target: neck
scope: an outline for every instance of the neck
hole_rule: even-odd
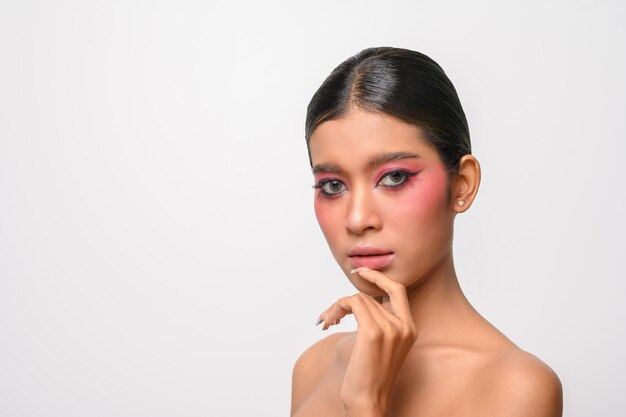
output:
[[[456,327],[476,318],[478,314],[466,298],[459,284],[454,267],[451,250],[433,269],[423,276],[412,286],[407,288],[407,295],[413,320],[419,335],[419,344],[435,343],[442,338],[451,327]],[[382,302],[384,307],[390,310],[390,304],[388,296],[384,296]]]

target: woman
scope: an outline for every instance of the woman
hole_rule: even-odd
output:
[[[357,331],[332,334],[311,346],[298,359],[294,367],[291,412],[293,417],[369,416],[460,416],[554,417],[562,415],[562,387],[556,374],[538,358],[520,349],[479,314],[466,299],[458,283],[452,256],[453,223],[456,215],[470,209],[480,184],[480,165],[471,152],[468,124],[454,87],[439,65],[423,54],[404,49],[385,47],[366,49],[337,66],[316,92],[307,108],[306,135],[309,157],[315,180],[315,214],[336,261],[359,293],[339,299],[318,317],[324,331],[348,314],[354,314],[358,327]]]

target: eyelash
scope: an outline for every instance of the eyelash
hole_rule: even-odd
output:
[[[399,188],[405,185],[409,180],[409,178],[414,176],[418,174],[418,172],[414,172],[403,170],[394,170],[388,172],[380,178],[379,183],[385,178],[391,175],[400,173],[404,175],[405,177],[404,181],[397,185],[382,185],[383,187],[388,188]],[[328,193],[324,191],[323,186],[328,183],[336,181],[344,184],[341,180],[330,178],[320,180],[317,184],[313,185],[313,189],[320,189],[319,196],[323,198],[333,198],[342,192],[334,193]]]

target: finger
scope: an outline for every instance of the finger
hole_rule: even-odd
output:
[[[322,330],[325,330],[331,326],[339,323],[341,319],[347,315],[352,313],[353,311],[342,308],[338,301],[329,307],[320,317],[321,320],[325,322]]]
[[[342,318],[349,314],[354,314],[356,320],[359,325],[368,327],[376,324],[376,323],[370,311],[362,299],[359,298],[358,294],[355,295],[341,298],[329,308],[328,313],[324,319],[325,323],[323,330],[326,329]]]
[[[389,311],[379,304],[370,296],[361,292],[358,296],[363,302],[368,309],[376,325],[372,327],[366,327],[362,329],[362,336],[368,338],[371,342],[376,342],[379,347],[390,346],[388,343],[384,343],[385,340],[394,342],[391,344],[395,346],[397,342],[403,343],[409,340],[414,340],[413,321],[405,322],[399,317]]]
[[[372,316],[377,320],[380,327],[386,334],[400,336],[404,340],[411,340],[414,342],[417,336],[417,331],[412,320],[404,320],[391,312],[377,302],[371,297],[366,295],[369,300],[365,302],[374,310],[378,310]]]
[[[396,314],[403,320],[407,322],[412,321],[411,313],[407,296],[406,289],[403,285],[393,280],[388,276],[377,270],[361,267],[350,271],[353,273],[359,273],[360,276],[376,285],[388,294],[392,310]]]
[[[351,311],[346,310],[342,308],[336,301],[334,304],[321,313],[315,325],[321,324],[319,323],[324,322],[323,330],[325,330],[331,326],[331,325],[338,324],[343,317],[348,314],[351,314]]]
[[[402,323],[402,319],[390,312],[381,305],[370,296],[366,294],[361,293],[361,296],[365,304],[368,308],[372,316],[375,320],[380,328],[386,331],[390,331],[392,330]]]
[[[397,323],[402,322],[402,319],[396,315],[385,308],[381,303],[377,302],[375,298],[368,295],[364,294],[367,298],[366,302],[371,311],[374,316],[382,316],[381,319],[382,320],[392,321],[390,322]]]

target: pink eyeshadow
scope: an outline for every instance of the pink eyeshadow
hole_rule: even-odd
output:
[[[387,173],[397,170],[404,170],[412,172],[418,172],[423,169],[423,165],[414,163],[412,164],[408,163],[404,164],[400,164],[394,163],[396,164],[391,164],[383,166],[377,171],[374,177],[375,181],[379,181],[382,176]]]

